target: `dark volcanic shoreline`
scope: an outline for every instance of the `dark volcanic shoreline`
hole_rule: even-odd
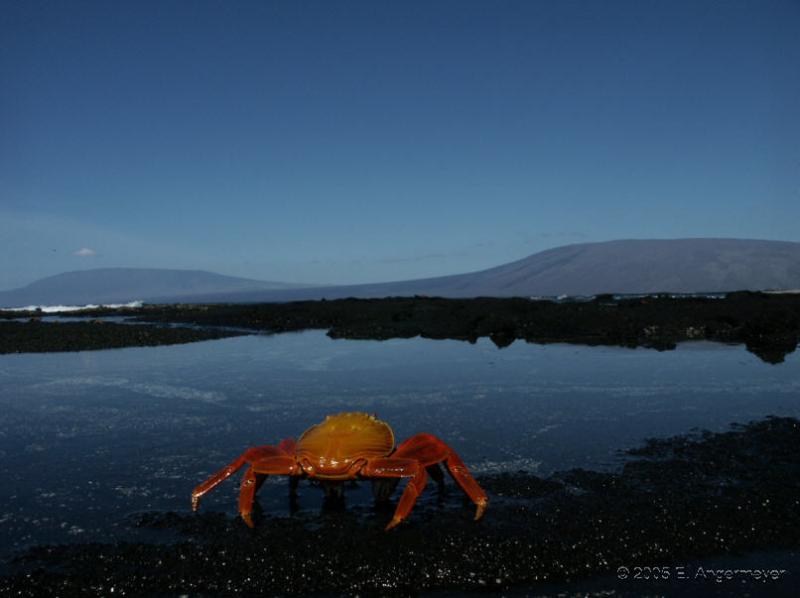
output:
[[[444,299],[423,297],[374,299],[349,299],[256,304],[200,304],[148,305],[138,308],[99,309],[66,313],[70,318],[83,317],[90,321],[53,324],[39,322],[36,312],[0,312],[0,353],[37,351],[68,351],[181,343],[234,336],[248,330],[271,333],[293,332],[311,329],[326,329],[331,338],[384,340],[394,338],[452,339],[473,342],[488,336],[500,349],[518,340],[534,343],[567,343],[652,348],[658,350],[673,350],[680,341],[699,340],[740,344],[768,363],[779,363],[796,348],[800,337],[800,295],[736,292],[720,298],[656,296],[616,299],[608,294],[585,302],[559,302],[513,298]],[[163,326],[134,327],[115,323],[98,323],[97,317],[124,316],[141,323],[157,323]],[[200,329],[175,329],[163,324],[193,324]],[[23,317],[33,317],[27,324],[7,320]]]
[[[206,329],[181,328],[151,325],[132,325],[98,321],[82,322],[42,322],[35,319],[26,322],[10,321],[0,321],[0,354],[18,353],[79,351],[131,347],[156,346],[188,343],[242,335],[242,332]]]
[[[472,509],[450,482],[444,496],[429,486],[408,521],[389,534],[382,530],[392,510],[331,508],[321,513],[282,517],[262,516],[254,531],[239,520],[219,513],[152,513],[136,516],[130,525],[181,538],[171,543],[80,544],[36,547],[14,561],[14,574],[0,579],[0,594],[26,596],[49,594],[84,596],[116,594],[123,595],[247,595],[324,594],[413,595],[426,591],[536,590],[541,584],[564,584],[576,581],[610,578],[608,590],[634,595],[667,589],[736,596],[746,589],[764,593],[787,589],[785,572],[774,579],[756,580],[737,574],[735,579],[696,578],[697,564],[709,559],[750,554],[759,551],[789,551],[791,562],[796,564],[800,538],[800,421],[790,418],[771,418],[727,431],[655,440],[629,453],[630,458],[618,474],[573,469],[544,479],[523,472],[478,478],[490,496],[490,506],[483,521],[471,522]],[[637,568],[659,568],[659,580],[633,578]],[[764,556],[747,568],[782,569]],[[628,567],[630,578],[617,578],[619,567]],[[261,490],[274,492],[285,487],[272,485]],[[680,566],[689,578],[676,578]],[[302,484],[301,492],[319,491]]]
[[[230,327],[275,333],[324,328],[332,338],[367,339],[411,338],[452,339],[474,342],[481,337],[489,337],[499,347],[505,347],[517,340],[535,343],[568,343],[653,348],[659,350],[674,349],[679,341],[698,340],[745,344],[747,349],[769,363],[779,363],[797,347],[800,330],[800,295],[738,292],[719,298],[658,296],[620,299],[602,295],[589,302],[556,302],[543,300],[482,298],[470,299],[415,298],[349,299],[266,304],[152,305],[134,309],[98,310],[82,313],[87,316],[124,315],[142,322],[187,323],[201,326]]]

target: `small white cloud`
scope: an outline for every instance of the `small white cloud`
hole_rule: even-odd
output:
[[[80,257],[88,257],[95,256],[96,252],[90,248],[84,247],[74,252],[73,255]]]

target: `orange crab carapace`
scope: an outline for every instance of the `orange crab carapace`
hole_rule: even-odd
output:
[[[455,481],[477,506],[475,520],[481,517],[487,505],[487,497],[457,454],[442,441],[434,436],[426,433],[416,434],[395,448],[394,432],[387,423],[370,414],[354,412],[330,415],[322,422],[307,429],[298,440],[284,439],[278,446],[266,445],[248,449],[234,461],[196,487],[192,493],[192,509],[197,511],[201,497],[245,465],[249,465],[241,484],[239,502],[240,515],[248,526],[254,526],[251,515],[256,492],[267,475],[289,475],[291,481],[290,488],[294,491],[298,479],[305,478],[334,482],[349,480],[396,480],[410,478],[401,496],[393,517],[385,529],[391,529],[407,517],[425,486],[429,474],[441,485],[443,478],[439,463],[443,463]]]

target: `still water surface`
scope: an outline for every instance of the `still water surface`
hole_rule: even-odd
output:
[[[399,440],[425,430],[447,441],[476,473],[525,470],[541,475],[574,467],[613,469],[623,460],[617,451],[640,444],[644,438],[685,433],[696,427],[717,431],[771,414],[800,417],[800,355],[794,353],[778,366],[765,364],[742,347],[690,342],[672,351],[516,343],[500,351],[486,338],[473,345],[464,342],[411,339],[368,341],[331,340],[318,330],[294,334],[243,337],[177,346],[73,353],[0,355],[0,559],[35,543],[130,539],[144,533],[130,527],[138,512],[155,510],[188,512],[190,489],[247,447],[295,436],[330,413],[355,410],[375,413],[392,425]],[[258,496],[268,514],[288,515],[285,480],[270,479]],[[202,509],[235,513],[237,482],[231,480],[206,498]],[[313,512],[321,506],[321,490],[301,486],[300,510]],[[368,486],[347,492],[348,506],[370,503]]]

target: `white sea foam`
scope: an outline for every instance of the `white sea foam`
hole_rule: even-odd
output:
[[[226,395],[222,392],[211,390],[204,390],[186,386],[145,382],[137,382],[124,377],[106,376],[87,376],[79,377],[61,378],[47,382],[40,382],[30,387],[50,395],[74,395],[76,387],[114,387],[149,396],[159,398],[193,400],[207,403],[218,404],[226,401]]]
[[[38,311],[42,313],[72,312],[102,308],[138,308],[143,306],[143,301],[132,301],[132,302],[121,304],[89,304],[80,306],[68,305],[32,305],[24,307],[4,308],[0,308],[3,311],[23,312],[30,311]]]
[[[532,458],[519,457],[519,458],[498,461],[488,460],[470,464],[469,469],[472,474],[490,474],[512,472],[525,471],[530,473],[538,470],[542,462]]]

